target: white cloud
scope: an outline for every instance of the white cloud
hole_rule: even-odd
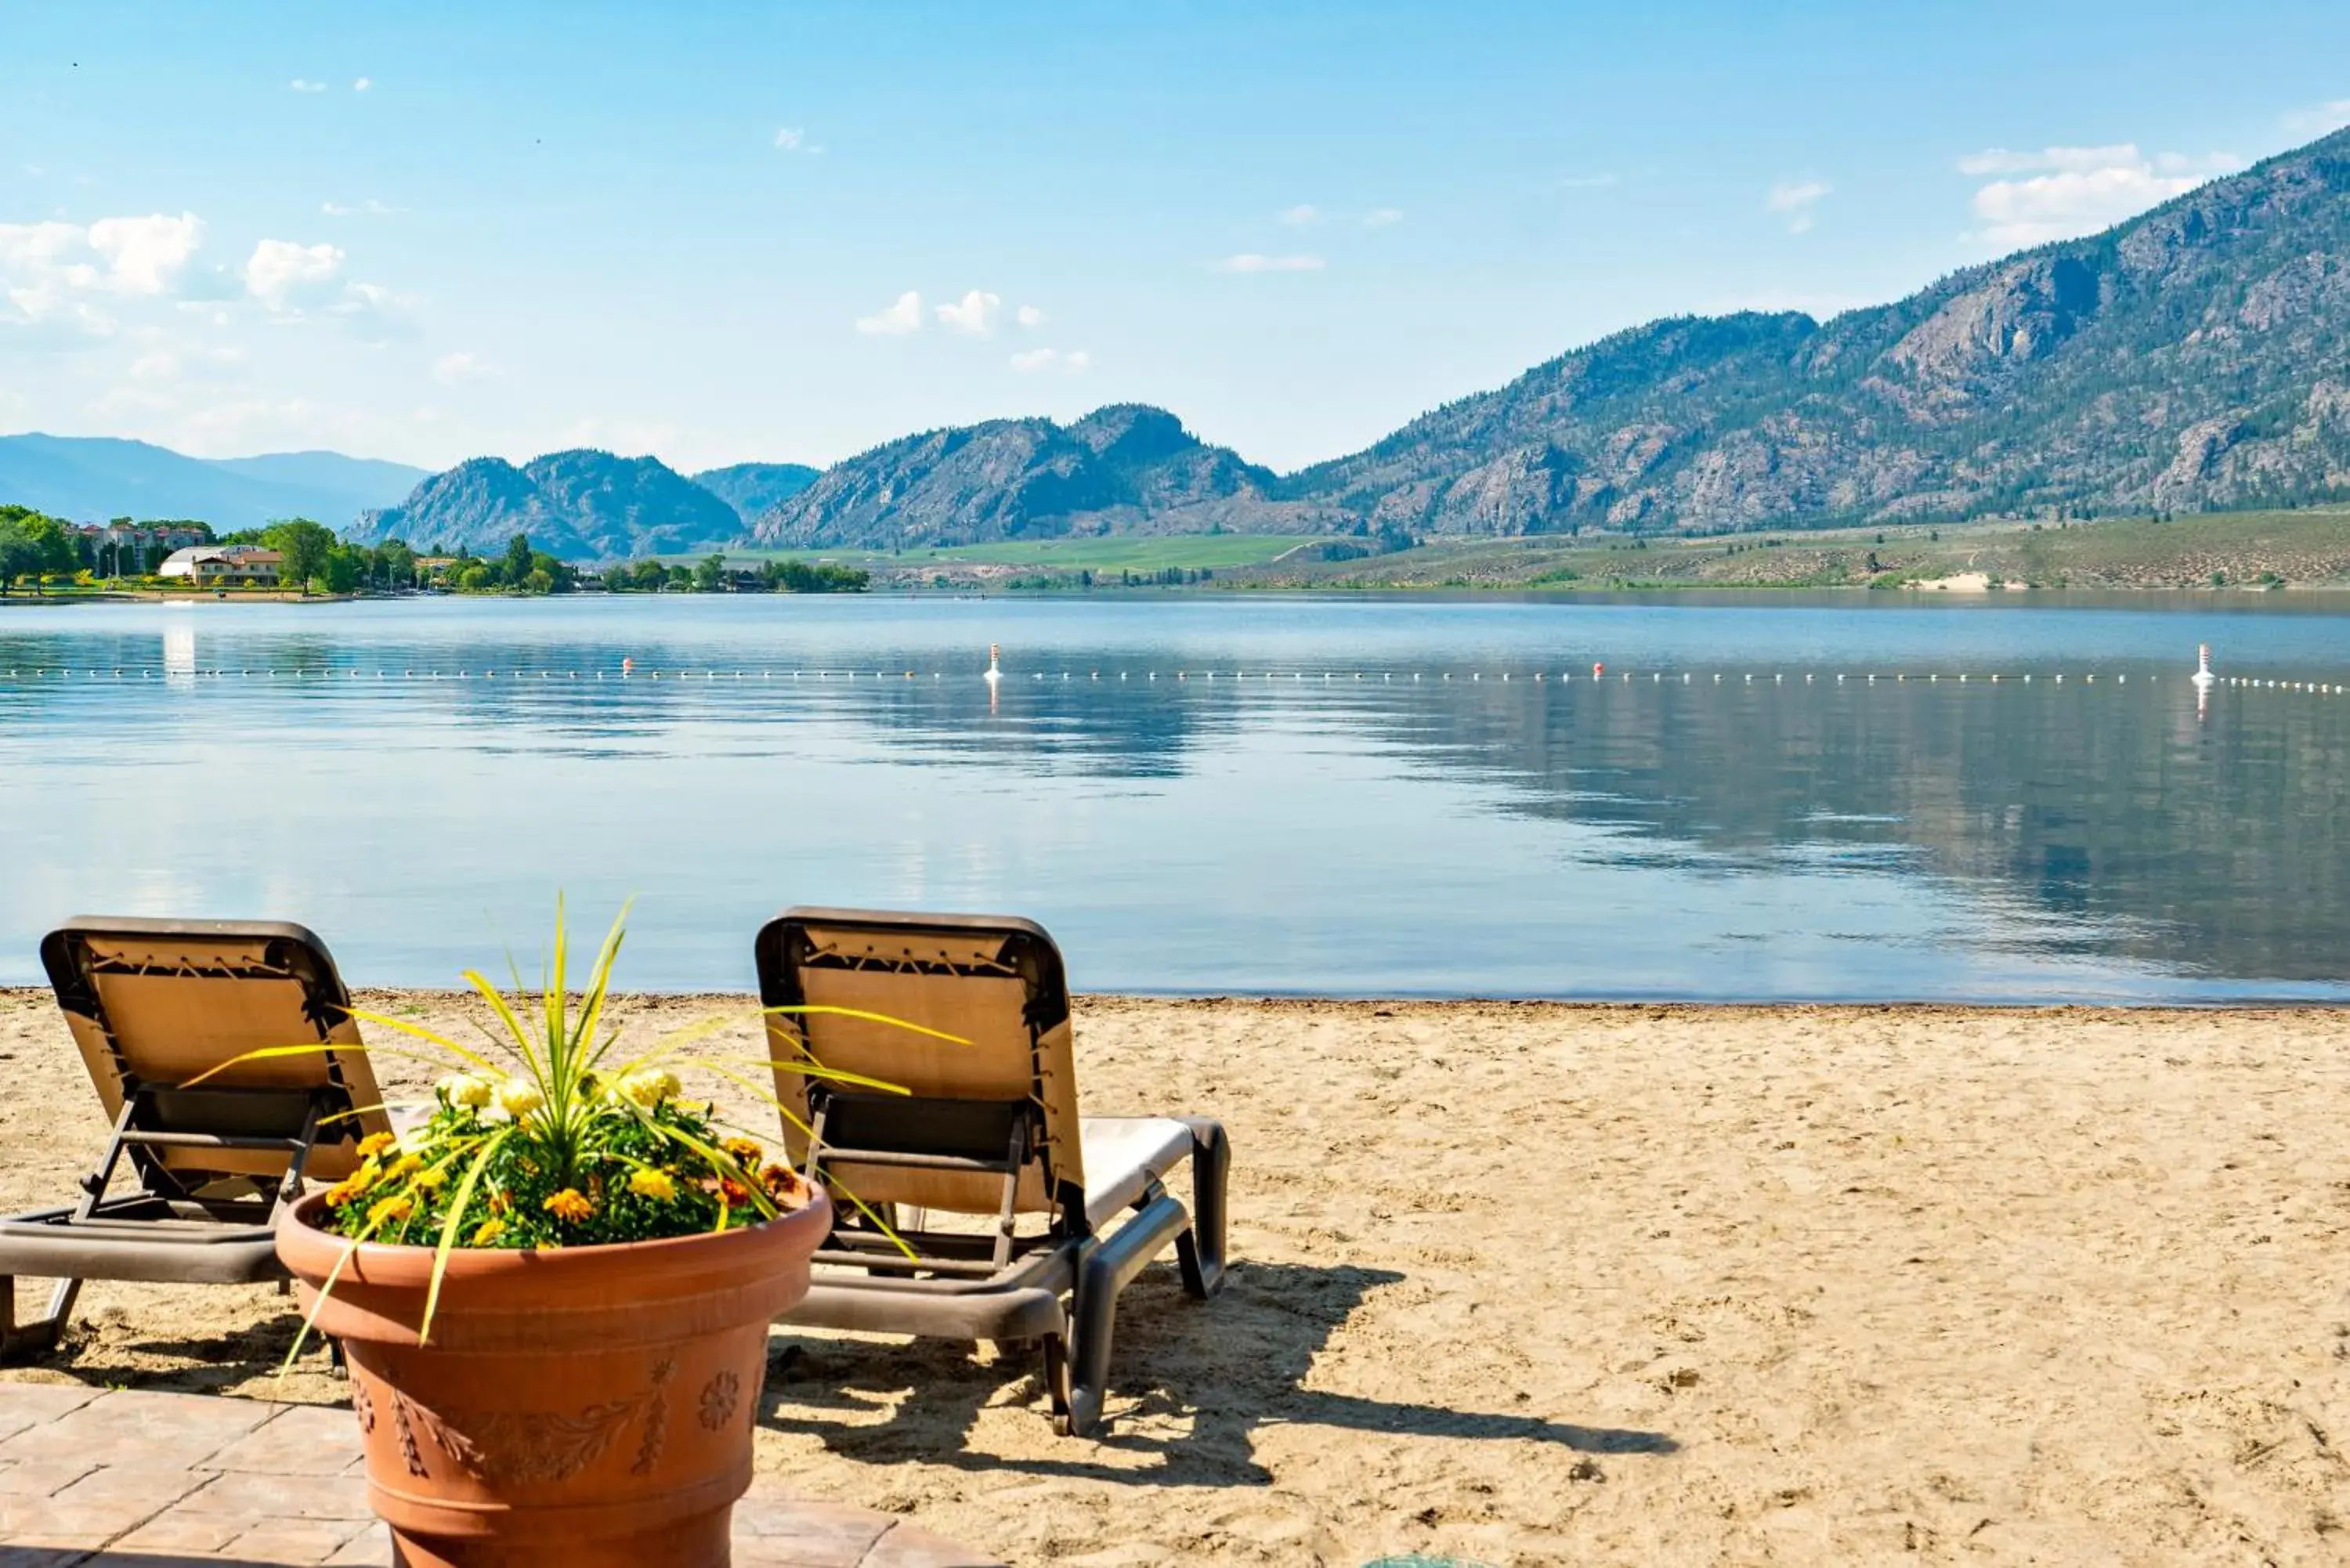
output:
[[[1364,226],[1370,228],[1381,228],[1394,225],[1402,222],[1406,214],[1401,209],[1393,207],[1381,207],[1371,210],[1363,218]]]
[[[296,93],[310,94],[325,93],[328,89],[325,83],[297,78],[288,83],[289,88]]]
[[[106,259],[115,286],[123,292],[150,296],[166,293],[202,243],[204,225],[193,213],[185,213],[174,218],[163,214],[101,219],[88,227],[89,246]]]
[[[370,89],[373,84],[370,78],[362,76],[355,79],[352,84],[352,90],[356,92],[365,92]]]
[[[1814,181],[1781,182],[1772,188],[1766,200],[1770,211],[1786,215],[1790,234],[1804,234],[1814,225],[1815,205],[1834,190],[1826,182]]]
[[[1278,213],[1278,221],[1284,224],[1292,226],[1305,226],[1317,223],[1322,221],[1324,215],[1320,210],[1312,203],[1295,205]]]
[[[355,205],[328,201],[322,204],[321,211],[325,215],[341,217],[359,215],[375,216],[397,214],[406,210],[390,205],[375,199],[369,199]]]
[[[431,373],[435,380],[445,386],[456,386],[479,382],[494,379],[498,373],[494,368],[472,352],[459,351],[442,356],[434,362]]]
[[[1014,353],[1009,359],[1010,367],[1018,373],[1030,374],[1055,370],[1071,375],[1082,374],[1091,367],[1090,352],[1082,349],[1062,352],[1049,347]]]
[[[1322,256],[1307,254],[1273,255],[1247,253],[1230,256],[1212,264],[1212,271],[1233,274],[1253,274],[1284,272],[1308,272],[1324,270],[1326,264]]]
[[[2282,118],[2287,132],[2305,139],[2319,138],[2350,125],[2350,97],[2292,111]]]
[[[1024,328],[1035,328],[1044,324],[1047,318],[1045,313],[1039,307],[1024,304],[1017,307],[1014,316],[1017,324]]]
[[[918,331],[922,320],[920,295],[916,291],[910,290],[901,294],[890,306],[874,315],[858,318],[855,324],[858,332],[868,335],[901,336]]]
[[[949,329],[962,334],[983,337],[993,335],[995,317],[1002,304],[1000,296],[973,288],[958,302],[943,303],[935,307],[937,318]]]
[[[116,332],[118,322],[96,299],[106,296],[158,298],[181,295],[188,263],[201,244],[204,224],[193,213],[157,214],[103,218],[87,226],[60,221],[0,225],[0,322],[16,329],[39,328],[31,337],[13,337],[11,341],[65,347]]]
[[[329,301],[346,255],[339,248],[327,243],[306,247],[286,240],[263,239],[245,265],[244,275],[249,294],[273,312],[286,313]]]
[[[2230,153],[2144,155],[2134,143],[2093,147],[2047,147],[2033,152],[1992,149],[1961,157],[1957,165],[1961,173],[2025,177],[1994,179],[1978,188],[1970,204],[1984,226],[1972,237],[1999,249],[2021,248],[2098,231],[2193,189],[2212,177],[2241,167],[2241,161]]]
[[[774,137],[774,148],[786,153],[804,153],[817,156],[825,151],[825,147],[808,141],[803,127],[785,127],[777,129]]]

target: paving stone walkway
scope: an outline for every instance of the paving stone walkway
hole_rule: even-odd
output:
[[[383,1568],[391,1562],[388,1536],[367,1508],[357,1428],[348,1410],[193,1395],[0,1382],[0,1568],[145,1568],[355,1564]],[[734,1509],[734,1568],[999,1568],[993,1560],[919,1530],[895,1516],[829,1503],[794,1501],[762,1484]]]

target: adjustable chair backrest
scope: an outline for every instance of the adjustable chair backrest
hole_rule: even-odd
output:
[[[61,1009],[109,1117],[118,1119],[130,1100],[144,1132],[244,1138],[296,1138],[313,1113],[327,1116],[303,1173],[313,1179],[337,1180],[357,1168],[357,1140],[390,1126],[348,1008],[349,996],[322,941],[305,928],[286,923],[165,920],[79,917],[46,937],[41,955]],[[290,1157],[273,1148],[159,1146],[147,1154],[168,1170],[273,1177],[284,1174]],[[314,1043],[342,1048],[243,1063],[189,1089],[190,1082],[247,1051]]]
[[[763,1002],[767,1007],[814,1005],[879,1014],[966,1039],[961,1045],[872,1021],[827,1013],[769,1015],[766,1025],[778,1100],[785,1109],[785,1139],[795,1165],[806,1164],[809,1126],[824,1116],[824,1147],[882,1150],[934,1160],[931,1168],[868,1165],[825,1155],[824,1170],[866,1203],[891,1202],[971,1214],[999,1214],[1004,1204],[1005,1174],[951,1168],[959,1161],[992,1160],[1016,1171],[1015,1210],[1055,1214],[1081,1228],[1085,1206],[1067,985],[1061,954],[1043,928],[1019,918],[795,908],[762,928],[755,947]],[[857,1074],[908,1092],[901,1096],[829,1084],[795,1070],[792,1064],[810,1059],[823,1067]]]

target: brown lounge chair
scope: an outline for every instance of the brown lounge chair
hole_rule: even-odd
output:
[[[53,1347],[84,1279],[232,1283],[287,1278],[271,1242],[277,1209],[301,1193],[304,1178],[336,1180],[355,1169],[357,1140],[390,1127],[366,1056],[355,1048],[247,1062],[190,1088],[189,1081],[250,1050],[309,1043],[359,1046],[346,989],[319,938],[293,924],[80,918],[47,936],[40,953],[61,1009],[114,1127],[102,1158],[82,1180],[78,1202],[0,1218],[0,1356]],[[57,1280],[44,1315],[29,1324],[16,1321],[14,1282],[18,1274]],[[126,1161],[136,1185],[109,1193]]]
[[[1101,1415],[1118,1293],[1172,1241],[1187,1292],[1204,1301],[1222,1283],[1229,1148],[1221,1123],[1197,1116],[1079,1118],[1068,992],[1062,956],[1042,927],[1017,918],[795,908],[766,924],[755,942],[763,1002],[769,1007],[812,1005],[860,1010],[946,1032],[970,1041],[958,1045],[865,1020],[824,1014],[769,1014],[768,1033],[787,1149],[806,1176],[832,1188],[837,1218],[806,1300],[783,1323],[959,1339],[1041,1342],[1056,1429],[1082,1436]],[[786,1064],[810,1058],[826,1068],[866,1075],[910,1094],[872,1092],[801,1074]],[[1163,1189],[1166,1177],[1191,1161],[1193,1212]],[[983,1217],[958,1229],[930,1229],[931,1213]],[[858,1209],[858,1200],[889,1221],[911,1258]]]

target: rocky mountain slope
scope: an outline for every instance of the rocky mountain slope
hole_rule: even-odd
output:
[[[692,483],[711,492],[733,508],[746,527],[764,512],[809,487],[821,471],[805,464],[747,462],[697,472],[691,476]]]
[[[1275,476],[1224,448],[1204,444],[1163,409],[1114,404],[1064,427],[1045,419],[1005,420],[909,436],[837,464],[806,490],[761,515],[753,535],[763,545],[937,545],[1115,531],[1203,532],[1219,525],[1268,532],[1306,532],[1322,523],[1326,507],[1275,497]]]
[[[2343,132],[2191,192],[2102,234],[2043,247],[1958,273],[1897,304],[1846,313],[1824,325],[1796,314],[1662,320],[1542,365],[1509,386],[1436,410],[1362,452],[1289,476],[1283,493],[1326,500],[1352,514],[1430,534],[1534,533],[1586,526],[1688,531],[1911,516],[1955,517],[2049,506],[2098,512],[2233,507],[2350,495],[2350,132]]]
[[[422,481],[400,505],[365,513],[348,536],[364,544],[399,536],[420,549],[441,547],[488,555],[502,550],[515,533],[527,533],[536,547],[569,560],[602,560],[705,549],[733,541],[743,533],[743,522],[729,504],[651,457],[626,458],[589,448],[543,455],[518,468],[500,458],[476,458]]]
[[[1158,409],[1109,408],[1066,428],[1027,419],[926,432],[849,459],[757,521],[757,537],[776,544],[945,544],[1105,530],[1305,532],[1334,528],[1435,536],[1608,530],[1685,533],[2062,510],[2077,514],[2247,507],[2350,496],[2350,130],[2193,192],[2097,236],[2047,245],[1954,274],[1906,299],[1820,321],[1794,313],[1659,320],[1557,358],[1503,387],[1443,406],[1360,452],[1278,478],[1192,438]]]

